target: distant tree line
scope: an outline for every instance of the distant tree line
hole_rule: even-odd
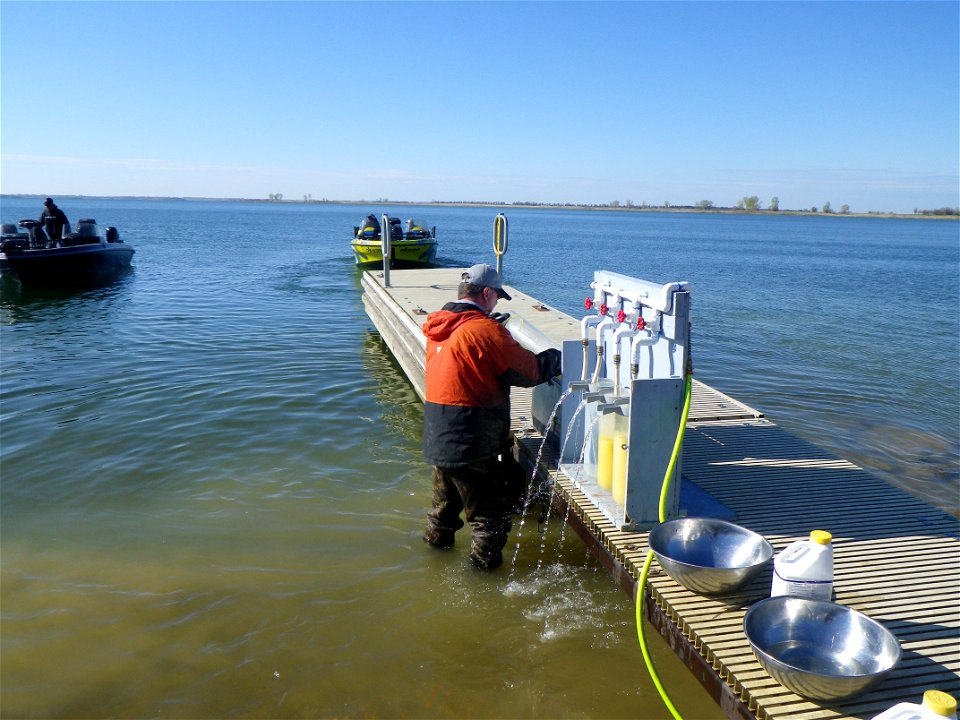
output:
[[[792,210],[781,210],[779,197],[773,195],[765,210],[759,196],[753,195],[741,198],[733,207],[717,206],[714,201],[706,199],[698,201],[693,205],[678,205],[665,201],[659,205],[643,202],[636,204],[631,200],[621,201],[616,199],[605,203],[592,203],[521,201],[460,200],[454,201],[433,199],[429,203],[436,204],[474,206],[537,206],[603,209],[670,209],[679,210],[765,212],[803,212],[846,215],[851,213],[850,205],[846,204],[841,205],[839,211],[834,210],[831,201],[826,201],[821,207],[814,206]],[[913,214],[928,216],[960,216],[960,208],[945,207],[933,209],[914,209]],[[309,194],[303,196],[303,203],[324,203],[339,202],[325,197],[318,201]],[[419,202],[391,201],[385,197],[380,197],[371,202],[380,203],[407,204],[420,204]],[[269,193],[268,200],[280,203],[284,197],[282,193]],[[870,215],[897,214],[892,212],[871,210],[866,213]],[[362,199],[355,202],[368,202]]]
[[[960,215],[960,208],[943,207],[941,208],[930,210],[926,210],[914,209],[914,214],[924,215],[945,216],[955,216]]]

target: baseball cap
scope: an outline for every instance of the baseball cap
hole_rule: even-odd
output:
[[[499,298],[511,300],[511,296],[503,290],[500,276],[498,272],[488,264],[476,264],[463,273],[461,277],[462,282],[490,288],[495,290]]]

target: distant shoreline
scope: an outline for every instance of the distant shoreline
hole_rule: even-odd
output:
[[[835,211],[829,212],[785,209],[777,210],[764,209],[750,210],[730,207],[658,206],[624,206],[569,204],[484,202],[474,201],[428,201],[422,202],[387,200],[342,200],[282,199],[153,196],[115,196],[59,195],[59,198],[73,200],[91,199],[100,200],[139,200],[199,202],[234,202],[297,205],[337,205],[411,207],[487,207],[495,209],[509,209],[513,208],[532,209],[652,213],[722,214],[741,215],[834,217],[885,218],[959,220],[960,214],[934,214],[935,210],[926,210],[916,213],[900,213],[873,211],[864,213],[850,212],[844,213]],[[37,199],[41,202],[46,195],[3,193],[0,198]]]

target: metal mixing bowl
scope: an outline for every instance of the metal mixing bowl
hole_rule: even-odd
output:
[[[787,596],[778,596],[762,600],[751,607],[744,617],[744,630],[761,665],[778,682],[799,695],[816,700],[833,701],[844,699],[863,693],[893,669],[901,659],[901,647],[894,635],[880,624],[859,612],[832,602]]]
[[[663,568],[674,580],[695,592],[705,594],[720,594],[733,592],[759,573],[773,556],[773,548],[761,535],[733,523],[711,518],[679,518],[662,523],[651,530],[647,543]]]

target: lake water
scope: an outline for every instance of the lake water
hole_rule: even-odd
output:
[[[59,202],[73,222],[86,215],[113,226],[137,249],[132,272],[105,288],[78,292],[30,291],[5,281],[0,298],[2,557],[2,714],[6,717],[294,718],[299,717],[664,717],[665,711],[646,673],[637,643],[632,603],[591,558],[575,534],[550,523],[543,534],[524,526],[516,563],[485,575],[466,563],[466,535],[452,552],[435,552],[419,540],[430,495],[430,471],[420,455],[422,407],[366,318],[348,245],[351,228],[375,206],[71,199]],[[958,223],[949,221],[710,215],[511,209],[505,281],[572,315],[580,316],[594,269],[608,269],[659,282],[686,280],[693,284],[693,355],[698,378],[766,413],[773,421],[957,515],[958,511],[958,351]],[[403,208],[394,213],[436,225],[444,265],[492,262],[493,208]],[[648,632],[657,668],[684,717],[720,718],[721,712],[655,633]],[[39,216],[41,199],[2,198],[3,221]]]

